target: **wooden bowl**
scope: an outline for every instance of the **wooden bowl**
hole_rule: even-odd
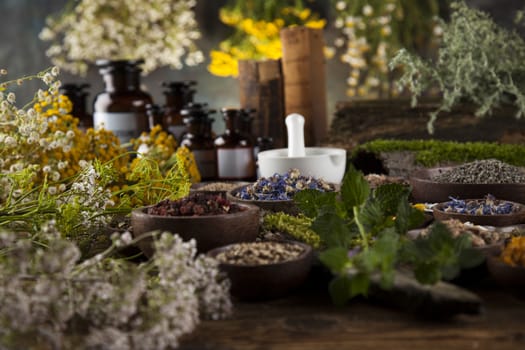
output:
[[[509,202],[519,207],[518,211],[508,214],[478,215],[464,214],[453,212],[446,212],[442,209],[447,205],[448,202],[443,202],[433,206],[433,215],[436,220],[444,221],[450,219],[456,219],[462,222],[470,222],[477,225],[494,226],[498,227],[515,225],[525,222],[525,206],[521,204],[513,202]],[[465,199],[465,201],[471,201],[475,200],[479,201],[483,201],[483,199]]]
[[[260,210],[257,206],[247,204],[239,203],[245,210],[238,212],[229,214],[194,216],[170,216],[152,215],[147,213],[147,207],[138,208],[132,211],[131,216],[132,233],[135,238],[152,231],[159,230],[178,234],[184,240],[196,239],[198,252],[206,252],[211,249],[233,243],[254,241],[257,237],[259,232],[260,218],[259,214]],[[138,244],[144,254],[149,257],[153,255],[152,237],[141,239]]]
[[[505,288],[516,289],[520,291],[525,292],[525,267],[517,266],[512,266],[505,263],[501,260],[499,254],[493,254],[487,258],[487,268],[492,279],[499,285]]]
[[[309,274],[313,260],[313,255],[311,246],[300,242],[292,241],[287,241],[284,243],[299,245],[304,248],[303,253],[294,259],[278,263],[255,265],[245,265],[226,263],[220,263],[220,269],[226,272],[231,282],[231,295],[241,300],[267,300],[284,296],[303,284],[306,280]],[[230,245],[210,250],[207,254],[215,258],[220,253],[234,247],[234,245]],[[273,242],[279,244],[284,242]]]
[[[247,185],[240,186],[233,189],[227,193],[227,197],[230,201],[234,201],[238,203],[253,205],[257,206],[263,210],[273,212],[284,212],[291,215],[298,215],[300,211],[292,199],[288,200],[249,200],[241,199],[235,195],[247,186],[250,186],[251,184]]]
[[[435,203],[448,201],[450,196],[458,199],[475,198],[482,198],[491,193],[496,198],[525,204],[525,184],[518,183],[514,184],[473,184],[451,183],[444,183],[433,181],[432,178],[442,173],[453,169],[453,167],[441,167],[439,168],[431,168],[418,170],[411,174],[409,181],[412,188],[412,199],[414,202],[429,203]]]

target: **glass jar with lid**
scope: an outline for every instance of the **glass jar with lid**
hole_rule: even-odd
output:
[[[151,131],[156,125],[160,125],[162,126],[163,115],[161,107],[156,104],[150,104],[146,105],[146,113],[148,117],[148,130]]]
[[[146,113],[147,105],[153,104],[153,100],[151,95],[147,92],[143,90],[141,83],[141,76],[142,70],[141,66],[144,62],[143,58],[138,60],[129,60],[127,68],[128,80],[128,87],[131,92],[135,94],[136,98],[133,104],[136,109],[142,112]]]
[[[162,85],[165,89],[164,90],[165,100],[163,124],[164,128],[174,136],[176,140],[181,141],[182,136],[186,129],[182,116],[180,112],[187,104],[193,102],[193,97],[195,93],[195,89],[191,88],[197,83],[194,81],[173,81],[171,82],[163,82]]]
[[[249,139],[250,143],[255,144],[255,136],[254,138],[252,127],[254,119],[254,115],[257,109],[249,108],[240,109],[239,127],[239,131],[243,137]]]
[[[251,140],[240,132],[239,128],[241,120],[245,114],[241,109],[231,108],[222,108],[221,111],[225,124],[226,128],[224,133],[216,138],[214,142],[217,152],[217,177],[221,180],[251,181],[255,179],[256,173],[254,155],[254,146]]]
[[[137,68],[141,61],[115,60],[117,61],[105,60],[98,60],[96,63],[103,78],[104,82],[104,91],[98,94],[95,98],[93,106],[93,120],[95,128],[104,128],[111,131],[117,135],[121,143],[125,144],[129,142],[131,138],[137,138],[144,131],[148,131],[148,119],[146,113],[146,105],[152,103],[151,97],[140,90],[140,68]]]
[[[93,117],[88,111],[86,102],[88,94],[89,93],[84,90],[90,87],[90,85],[86,83],[82,83],[78,84],[74,83],[66,83],[60,86],[60,93],[68,97],[72,104],[72,108],[71,112],[72,116],[79,120],[78,127],[81,130],[86,130],[89,128],[93,127]]]
[[[186,127],[186,131],[183,136],[180,144],[189,148],[193,154],[201,176],[202,181],[209,181],[217,179],[217,161],[212,130],[213,119],[208,116],[216,112],[207,108],[207,104],[196,103],[190,102],[180,112],[183,118],[183,121]]]

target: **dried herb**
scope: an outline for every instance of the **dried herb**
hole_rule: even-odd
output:
[[[265,265],[279,263],[296,259],[304,253],[305,249],[304,247],[298,244],[283,242],[257,242],[241,243],[235,244],[217,255],[216,258],[219,262],[223,263],[239,265]]]
[[[518,33],[499,26],[484,12],[469,7],[462,1],[451,3],[452,15],[449,23],[442,22],[443,38],[436,61],[427,61],[405,50],[400,50],[390,63],[392,69],[398,66],[403,66],[403,74],[399,81],[400,87],[406,87],[412,92],[412,103],[415,107],[418,97],[436,84],[442,94],[442,102],[440,107],[429,115],[428,132],[433,133],[433,124],[440,112],[447,111],[459,103],[470,102],[478,106],[476,116],[484,116],[490,114],[492,110],[503,104],[513,104],[517,110],[517,117],[522,117],[525,111],[525,69],[522,65],[525,60],[525,42]]]
[[[505,263],[511,266],[520,266],[525,267],[525,236],[521,236],[519,237],[512,237],[511,239],[505,247],[501,255],[501,260]]]
[[[443,183],[485,184],[508,184],[525,183],[525,173],[522,169],[494,159],[486,159],[463,164],[452,169],[432,177],[432,180]]]
[[[465,200],[457,199],[450,197],[451,201],[446,202],[442,210],[445,212],[473,215],[499,215],[510,214],[519,211],[522,207],[519,205],[511,202],[500,200],[496,200],[494,196],[489,194],[482,200]]]
[[[308,244],[315,248],[319,248],[321,241],[319,235],[310,228],[311,227],[312,219],[301,214],[296,216],[281,212],[270,213],[270,212],[263,216],[263,229],[268,230],[274,230],[289,235],[295,239]]]
[[[148,214],[164,216],[197,216],[214,215],[229,214],[239,212],[245,210],[245,208],[231,202],[222,194],[199,192],[194,192],[183,198],[176,200],[171,200],[167,199],[160,202],[153,206],[148,208]]]
[[[283,174],[275,174],[270,177],[264,177],[260,178],[254,183],[244,187],[234,195],[245,200],[291,200],[297,192],[307,189],[322,191],[334,191],[334,186],[321,179],[317,179],[311,176],[307,176],[301,175],[298,169],[293,169]]]

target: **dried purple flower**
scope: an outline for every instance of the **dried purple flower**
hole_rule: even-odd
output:
[[[255,183],[244,187],[234,194],[240,199],[249,200],[291,200],[297,192],[306,189],[311,189],[325,192],[330,191],[334,191],[335,187],[321,179],[317,179],[313,177],[301,175],[298,169],[292,169],[283,175],[277,173],[272,176],[267,178],[263,177],[258,179]]]

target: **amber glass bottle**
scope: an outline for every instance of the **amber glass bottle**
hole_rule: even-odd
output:
[[[146,106],[154,103],[150,94],[142,90],[141,83],[141,74],[142,70],[141,66],[145,61],[142,59],[139,60],[132,60],[128,61],[127,69],[128,83],[128,87],[131,92],[135,95],[135,99],[133,103],[135,108],[143,113],[146,113]]]
[[[149,97],[135,88],[140,85],[140,68],[137,73],[138,62],[134,61],[121,60],[117,61],[100,60],[96,63],[103,78],[105,87],[103,92],[100,93],[95,97],[93,111],[94,109],[93,118],[95,128],[103,127],[115,133],[119,138],[122,143],[127,143],[131,138],[135,138],[148,129],[148,120],[145,106],[152,103],[151,97]]]
[[[180,144],[187,147],[192,151],[200,173],[202,181],[209,181],[217,179],[217,161],[216,154],[212,132],[212,125],[213,119],[208,116],[216,111],[207,109],[206,104],[195,103],[191,102],[186,105],[180,112],[183,118],[183,121],[186,127],[186,131],[183,136]]]
[[[230,108],[221,109],[226,128],[224,133],[216,138],[214,142],[217,152],[217,175],[220,180],[238,180],[251,181],[255,179],[256,173],[254,155],[254,148],[253,144],[249,138],[241,134],[239,130],[240,120],[243,116],[242,110]]]
[[[60,88],[60,93],[68,97],[72,104],[72,109],[71,114],[79,120],[78,128],[85,131],[87,129],[93,126],[93,119],[92,115],[88,113],[86,101],[88,94],[85,89],[89,88],[90,84],[86,84],[64,83]]]
[[[162,110],[159,105],[153,104],[149,104],[147,105],[146,106],[146,113],[148,117],[148,129],[150,132],[153,128],[153,127],[157,125],[161,125],[162,127],[163,115]]]
[[[239,126],[238,126],[240,134],[244,137],[248,139],[253,146],[255,143],[255,138],[252,132],[252,126],[254,119],[254,115],[257,110],[249,108],[245,108],[240,110]]]
[[[165,99],[164,112],[163,127],[167,130],[180,142],[183,134],[186,130],[181,111],[187,104],[193,102],[193,98],[195,91],[192,86],[196,85],[196,81],[176,81],[172,82],[163,82],[162,85],[165,89],[164,90]]]

